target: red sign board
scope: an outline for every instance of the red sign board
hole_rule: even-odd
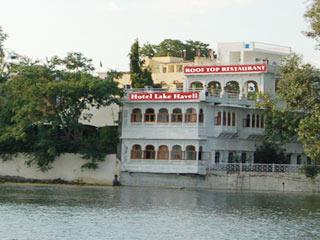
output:
[[[135,93],[130,93],[129,96],[129,100],[132,101],[179,101],[194,100],[198,100],[199,98],[199,92],[139,92]]]
[[[202,66],[186,66],[184,69],[184,73],[185,75],[198,74],[211,74],[232,73],[237,73],[258,72],[266,72],[267,70],[267,65],[265,64],[250,64],[246,65],[230,65]]]

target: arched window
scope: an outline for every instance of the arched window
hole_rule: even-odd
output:
[[[231,126],[231,114],[229,111],[227,114],[228,118],[227,116],[227,122],[228,124],[226,125]]]
[[[172,147],[171,156],[171,160],[182,160],[182,150],[181,146],[177,145],[175,145]]]
[[[227,92],[227,96],[231,98],[235,98],[239,96],[240,89],[239,84],[238,82],[234,81],[229,81],[228,83],[227,81],[225,88],[224,87],[226,94]]]
[[[161,145],[160,147],[159,145],[158,155],[157,159],[162,160],[168,160],[169,158],[169,151],[167,146],[165,145]]]
[[[232,112],[232,126],[235,126],[236,120],[236,113],[234,112]]]
[[[260,126],[260,117],[258,113],[256,116],[256,127],[259,128]]]
[[[142,120],[142,114],[140,109],[138,108],[136,108],[132,110],[131,117],[131,122],[141,122]]]
[[[141,146],[136,144],[137,145],[133,145],[131,151],[131,159],[142,159],[142,153]]]
[[[225,110],[223,113],[223,126],[226,126],[226,121],[227,123],[226,119],[226,115],[227,117]]]
[[[255,114],[252,114],[252,123],[251,125],[254,129],[255,125]]]
[[[144,159],[155,159],[155,149],[153,145],[147,145],[144,152]]]
[[[203,84],[200,82],[199,82],[195,81],[197,82],[192,82],[190,85],[190,89],[193,90],[202,90],[203,88]]]
[[[191,145],[190,145],[186,147],[186,160],[196,160],[196,155],[195,146]]]
[[[220,83],[216,81],[213,81],[209,83],[208,86],[208,91],[211,96],[219,96],[221,92],[221,85]]]
[[[255,100],[257,97],[258,89],[258,85],[256,81],[250,80],[251,81],[247,81],[245,84],[244,92],[249,100]]]
[[[169,121],[169,117],[168,110],[164,108],[161,108],[159,111],[157,121],[161,123],[168,123]]]
[[[155,114],[154,109],[150,108],[146,109],[146,111],[144,117],[144,121],[147,122],[155,122]]]
[[[200,109],[199,112],[199,122],[202,123],[204,122],[204,116],[203,109]]]
[[[182,112],[183,111],[179,108],[174,108],[176,109],[173,109],[171,116],[171,122],[177,123],[178,122],[182,122],[183,117]]]
[[[217,112],[217,114],[215,118],[215,125],[220,126],[221,124],[221,112]]]
[[[197,120],[197,114],[195,109],[193,108],[189,108],[186,110],[185,117],[185,122],[191,123],[195,123]]]

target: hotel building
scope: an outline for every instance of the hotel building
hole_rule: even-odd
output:
[[[277,79],[276,70],[282,58],[291,53],[291,48],[283,46],[256,42],[245,43],[237,42],[235,43],[218,43],[218,58],[215,63],[210,65],[206,62],[197,65],[192,63],[183,66],[182,79],[183,84],[182,89],[155,89],[149,88],[128,90],[123,100],[121,126],[121,153],[122,171],[132,172],[193,174],[206,174],[208,169],[213,169],[217,164],[234,162],[253,163],[255,150],[262,142],[264,131],[265,118],[263,110],[257,107],[258,93],[265,93],[272,97],[276,94]],[[302,164],[306,159],[301,144],[293,143],[285,146],[288,159],[292,164]]]

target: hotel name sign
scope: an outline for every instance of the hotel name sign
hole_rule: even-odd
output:
[[[184,74],[186,75],[199,74],[212,74],[231,73],[248,73],[252,72],[256,73],[263,72],[267,72],[267,65],[265,64],[248,64],[246,65],[230,65],[202,66],[186,66],[184,69]]]
[[[129,101],[182,101],[199,100],[200,94],[199,96],[199,92],[139,92],[137,93],[130,93],[128,97]]]

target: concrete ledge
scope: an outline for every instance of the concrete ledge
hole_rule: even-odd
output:
[[[303,174],[293,173],[236,173],[216,172],[204,176],[198,175],[191,175],[151,173],[136,173],[122,172],[120,182],[121,180],[122,185],[129,186],[143,186],[184,188],[199,189],[229,190],[238,191],[267,191],[290,192],[320,192],[320,175],[315,179],[306,178]]]

